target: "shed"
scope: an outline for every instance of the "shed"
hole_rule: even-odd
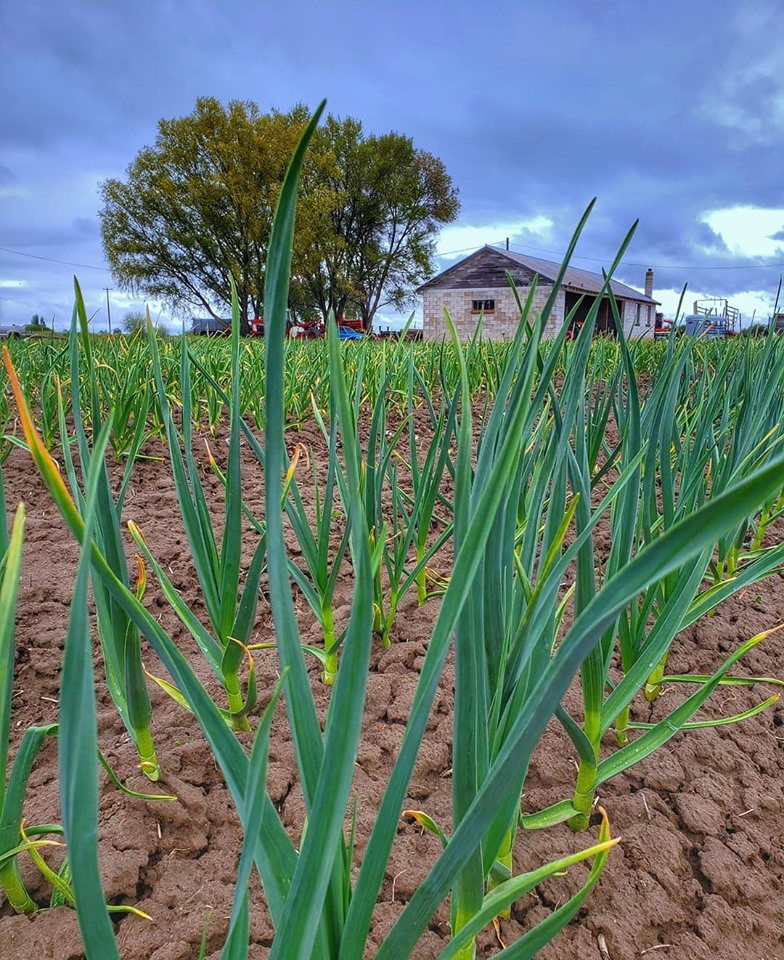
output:
[[[448,334],[444,318],[444,307],[448,310],[461,337],[467,339],[473,335],[480,317],[484,317],[482,330],[485,337],[492,340],[512,339],[519,325],[520,311],[507,278],[507,272],[513,278],[521,300],[525,301],[534,278],[539,276],[533,304],[535,312],[544,308],[562,264],[506,250],[485,246],[417,288],[424,301],[423,339],[440,339]],[[567,269],[545,332],[546,336],[555,336],[572,309],[580,303],[571,321],[575,327],[584,321],[605,281],[601,275],[571,266]],[[652,298],[653,272],[649,269],[645,275],[645,294],[616,280],[611,280],[611,288],[619,307],[625,333],[633,337],[653,337],[657,302]],[[616,335],[609,299],[605,297],[596,317],[596,332]]]

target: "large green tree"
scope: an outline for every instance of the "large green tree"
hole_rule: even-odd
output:
[[[160,121],[155,145],[142,149],[127,170],[127,179],[109,179],[101,185],[103,205],[100,215],[104,249],[117,284],[131,292],[163,300],[178,308],[187,305],[201,309],[216,317],[230,304],[230,277],[237,286],[243,329],[247,333],[249,313],[261,316],[265,264],[273,213],[288,160],[307,120],[307,110],[299,105],[288,113],[261,114],[255,103],[232,101],[226,108],[213,98],[200,98],[191,116]]]
[[[309,115],[300,104],[287,113],[262,114],[255,103],[231,101],[226,108],[213,98],[200,98],[192,115],[160,122],[155,145],[142,149],[128,169],[126,179],[109,179],[102,184],[101,226],[104,248],[117,285],[134,293],[166,301],[176,308],[188,305],[220,317],[230,303],[230,277],[237,286],[243,332],[247,332],[249,316],[263,316],[264,271],[273,214],[287,164]],[[390,304],[399,309],[409,301],[417,284],[433,271],[434,237],[440,225],[455,220],[459,207],[456,191],[440,159],[414,147],[411,139],[396,133],[366,137],[358,120],[328,117],[308,151],[300,192],[294,253],[291,307],[300,315],[356,312],[368,328],[377,309]]]
[[[412,302],[416,287],[434,271],[435,237],[440,227],[455,220],[460,208],[457,193],[442,161],[426,151],[415,148],[411,138],[393,132],[380,136],[365,136],[360,123],[352,118],[340,119],[330,116],[314,138],[311,154],[318,164],[317,178],[324,195],[319,221],[311,226],[319,239],[296,252],[297,282],[325,316],[330,310],[339,316],[348,310],[359,315],[368,329],[377,310],[387,305],[400,310]]]

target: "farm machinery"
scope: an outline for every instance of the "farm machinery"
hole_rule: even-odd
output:
[[[325,336],[326,328],[322,318],[317,315],[307,321],[292,321],[287,323],[287,336],[291,338],[306,339],[317,339]],[[338,333],[341,339],[360,339],[365,335],[362,319],[346,319],[341,315],[338,319]],[[249,322],[249,336],[254,337],[264,337],[264,318],[255,318]]]
[[[699,335],[709,338],[730,338],[740,335],[740,327],[741,315],[740,310],[729,304],[728,300],[723,298],[706,298],[694,301],[693,313],[684,318],[686,334],[690,336]]]

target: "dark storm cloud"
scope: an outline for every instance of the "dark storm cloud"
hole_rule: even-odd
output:
[[[592,194],[599,200],[578,250],[608,262],[634,219],[640,221],[627,259],[673,266],[658,273],[662,283],[675,289],[694,277],[693,265],[729,266],[738,259],[723,238],[702,219],[712,211],[735,206],[781,207],[780,164],[768,146],[738,136],[727,151],[715,147],[728,139],[727,129],[699,113],[674,125],[682,133],[668,143],[661,135],[662,126],[642,110],[619,117],[573,117],[535,110],[527,114],[518,128],[498,125],[498,117],[478,117],[473,124],[477,142],[488,142],[495,127],[498,149],[485,163],[485,189],[463,187],[464,214],[471,220],[476,197],[476,216],[507,217],[512,208],[524,216],[551,214],[562,248]],[[729,295],[749,289],[749,272],[738,270],[710,275]],[[456,129],[453,135],[463,143],[461,181],[471,183],[469,154],[470,138]],[[619,270],[618,277],[641,287],[642,271],[637,267]],[[764,278],[767,287],[775,286],[775,269]],[[744,257],[744,263],[763,263],[771,259]]]
[[[608,262],[634,220],[641,222],[618,277],[640,287],[646,262],[657,266],[657,281],[677,289],[696,273],[686,268],[708,264],[733,268],[702,276],[729,293],[770,287],[777,270],[738,270],[732,247],[704,221],[711,211],[741,206],[781,208],[782,73],[772,40],[781,17],[781,2],[685,0],[676,6],[647,0],[559,0],[546,6],[499,0],[490,8],[460,0],[373,6],[340,0],[328,4],[250,4],[241,0],[113,4],[92,0],[19,6],[0,0],[0,83],[6,92],[0,135],[0,231],[2,246],[38,256],[104,266],[98,231],[98,181],[122,174],[141,147],[154,141],[158,120],[189,113],[199,95],[256,100],[264,110],[328,98],[331,112],[359,117],[368,132],[401,131],[443,159],[461,193],[462,222],[474,225],[548,217],[553,224],[547,244],[561,252],[589,199],[599,199],[577,253]],[[69,291],[71,268],[19,257],[0,260],[3,277],[23,276],[32,296],[13,300],[21,310]],[[95,272],[92,294],[96,302],[110,275]],[[516,241],[537,246],[537,232],[522,228]],[[0,288],[0,305],[12,310],[7,288]],[[743,264],[765,263],[776,258],[743,257]],[[771,239],[784,241],[784,228]]]
[[[204,3],[111,4],[98,0],[78,0],[69,4],[43,3],[4,17],[8,28],[0,42],[0,82],[5,90],[14,90],[18,95],[5,100],[0,145],[41,148],[78,140],[85,151],[108,142],[128,152],[128,160],[145,141],[153,140],[157,121],[165,115],[189,112],[197,95],[212,91],[211,65],[226,59],[239,72],[238,61],[231,61],[229,49],[221,49],[223,14]]]
[[[99,235],[100,231],[100,226],[97,218],[76,217],[72,223],[73,229],[80,234],[95,237]]]
[[[673,267],[659,271],[660,280],[677,289],[687,280],[711,283],[731,293],[775,285],[777,267],[766,272],[744,268],[771,261],[771,257],[743,257],[744,269],[698,274],[694,266],[728,267],[739,260],[725,241],[703,221],[711,211],[740,206],[775,208],[782,205],[779,145],[782,138],[782,80],[779,69],[760,56],[762,35],[774,27],[781,5],[725,5],[710,12],[706,4],[685,4],[670,13],[659,5],[611,5],[607,15],[618,35],[602,37],[591,17],[599,6],[574,7],[572,25],[582,32],[582,56],[577,55],[573,31],[567,30],[565,43],[526,46],[523,68],[497,81],[495,73],[462,102],[460,111],[439,120],[439,137],[454,145],[449,165],[461,187],[464,217],[471,222],[550,215],[561,251],[591,195],[599,200],[578,251],[608,261],[634,219],[640,220],[627,260]],[[641,287],[643,267],[623,266],[618,275]],[[715,41],[723,48],[720,70]]]
[[[497,103],[490,109],[478,102],[443,134],[454,146],[451,167],[462,187],[464,204],[501,212],[513,204],[533,209],[545,204],[579,204],[592,195],[612,199],[613,204],[635,206],[638,213],[667,199],[671,214],[684,210],[715,208],[728,203],[780,202],[780,173],[768,147],[729,135],[723,126],[695,109],[703,93],[700,85],[690,101],[664,108],[661,102],[648,104],[634,97],[623,112],[598,113],[581,100],[551,89],[547,105],[523,101],[511,111],[508,104]]]
[[[88,231],[81,230],[73,224],[54,225],[40,224],[21,221],[17,222],[9,221],[7,228],[8,235],[12,236],[15,247],[22,247],[27,253],[44,252],[50,248],[65,244],[77,244],[83,242]]]

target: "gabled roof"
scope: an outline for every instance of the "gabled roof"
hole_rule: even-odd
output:
[[[520,265],[537,274],[542,280],[555,282],[561,268],[561,263],[546,260],[486,245],[445,270],[418,288],[418,293],[441,282],[453,271],[465,263],[490,251],[507,259],[512,263]],[[567,290],[581,293],[598,294],[604,285],[604,278],[600,275],[579,268],[568,266],[564,275],[562,286]],[[650,304],[659,304],[657,301],[622,283],[613,279],[610,283],[613,294],[620,299],[632,300]]]

